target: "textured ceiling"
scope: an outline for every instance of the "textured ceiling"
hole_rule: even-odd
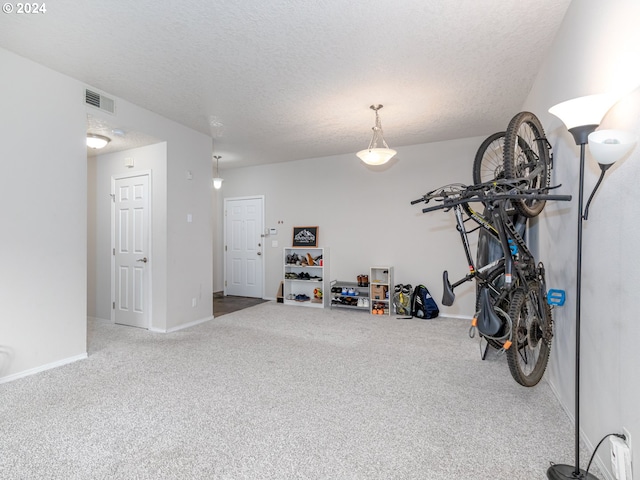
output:
[[[214,137],[214,153],[221,155],[220,168],[259,164],[355,152],[369,145],[374,119],[370,104],[384,104],[380,114],[388,146],[392,147],[489,134],[505,128],[510,118],[520,109],[571,0],[281,0],[186,0],[175,2],[113,0],[103,1],[57,0],[46,4],[46,14],[1,14],[0,19],[0,46],[75,78],[110,95],[124,99]]]

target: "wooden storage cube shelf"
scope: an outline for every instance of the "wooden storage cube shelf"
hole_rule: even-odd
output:
[[[394,287],[393,280],[393,267],[371,267],[369,276],[370,286],[370,290],[369,294],[370,298],[370,312],[375,313],[382,311],[384,315],[391,315],[391,301]]]

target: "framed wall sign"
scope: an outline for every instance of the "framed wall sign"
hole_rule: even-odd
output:
[[[293,234],[292,247],[318,247],[318,234],[319,226],[305,226],[303,227],[293,227]]]

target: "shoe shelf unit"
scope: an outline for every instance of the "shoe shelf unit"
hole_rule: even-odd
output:
[[[283,304],[288,305],[296,305],[319,308],[323,308],[328,305],[329,297],[329,252],[327,248],[302,247],[286,247],[284,251],[284,259]]]
[[[371,267],[369,276],[370,282],[369,291],[370,303],[370,311],[372,314],[387,315],[392,315],[391,300],[393,297],[394,286],[393,281],[393,267],[388,267]]]
[[[370,311],[369,294],[369,288],[368,284],[346,281],[332,280],[330,287],[330,304],[331,308],[335,307],[366,311]]]

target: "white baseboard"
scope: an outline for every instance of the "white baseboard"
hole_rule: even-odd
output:
[[[441,311],[440,317],[456,319],[460,319],[467,320],[471,321],[473,317],[466,315],[453,314],[443,313]]]
[[[4,377],[0,378],[0,384],[9,382],[32,375],[51,369],[55,368],[78,361],[86,359],[88,356],[86,352],[81,354],[37,367],[20,372]]]
[[[549,387],[572,424],[572,431],[575,432],[575,418],[572,410],[560,400],[561,398],[554,384],[545,377],[544,379]],[[606,458],[608,450],[603,443],[603,448],[599,449],[599,454],[594,457],[594,462],[600,470],[600,471],[605,478],[602,480],[614,480],[607,468],[604,461],[600,458],[602,454]],[[587,450],[591,455],[595,449],[594,445],[586,435],[581,427],[579,431],[580,440],[584,443]]]
[[[206,322],[214,319],[214,316],[208,316],[208,317],[190,322],[167,329],[162,329],[151,327],[148,331],[159,333],[170,333],[195,326]]]
[[[112,319],[105,319],[97,317],[89,316],[87,316],[87,320],[89,321],[96,322],[103,322],[114,323],[110,320]]]

